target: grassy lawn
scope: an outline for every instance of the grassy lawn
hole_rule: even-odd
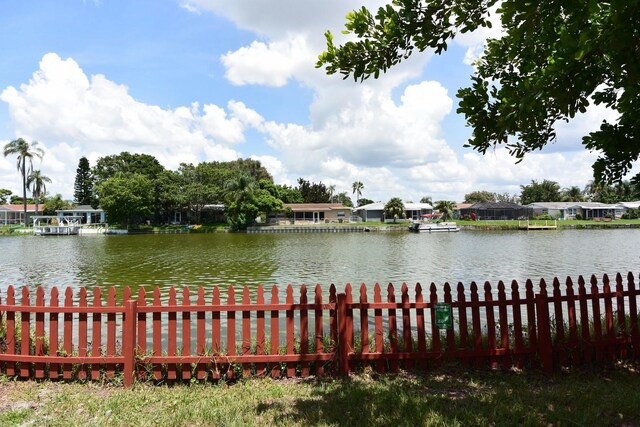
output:
[[[143,383],[126,390],[117,384],[22,382],[0,378],[0,425],[49,425],[53,426],[98,425],[174,426],[190,425],[278,425],[297,426],[320,425],[391,426],[446,425],[478,426],[491,425],[615,425],[640,426],[640,365],[614,365],[602,370],[586,370],[545,375],[536,372],[472,371],[449,368],[424,376],[409,374],[379,376],[362,374],[346,380],[332,379],[281,380],[261,379],[242,380],[233,384],[152,385]]]

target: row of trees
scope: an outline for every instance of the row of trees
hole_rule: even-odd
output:
[[[464,203],[509,202],[525,205],[535,202],[580,202],[587,201],[611,204],[627,201],[634,201],[640,199],[640,187],[628,181],[622,181],[614,185],[589,183],[584,189],[574,186],[562,188],[557,182],[549,180],[537,181],[533,179],[529,185],[521,185],[521,195],[512,195],[508,193],[499,194],[487,191],[476,191],[465,194]]]
[[[203,162],[199,164],[181,164],[177,171],[167,170],[152,156],[144,154],[133,154],[123,152],[119,154],[100,158],[93,168],[83,156],[78,164],[74,188],[75,203],[99,206],[105,210],[109,221],[129,225],[142,222],[167,223],[173,221],[174,212],[186,212],[192,222],[215,222],[221,220],[219,206],[224,205],[224,217],[233,228],[242,229],[252,224],[258,217],[281,211],[284,203],[341,203],[347,206],[354,206],[346,193],[335,194],[335,187],[298,178],[298,187],[275,184],[272,177],[259,161],[248,159],[241,159],[229,162]],[[353,188],[359,201],[368,201],[360,197],[363,185],[358,181]]]

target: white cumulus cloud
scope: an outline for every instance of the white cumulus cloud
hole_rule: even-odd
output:
[[[110,81],[105,75],[87,76],[76,61],[70,58],[63,59],[53,52],[42,57],[39,68],[28,82],[17,88],[10,86],[1,91],[0,99],[6,103],[17,134],[27,139],[40,141],[46,152],[46,161],[43,165],[43,173],[52,178],[51,192],[64,192],[68,197],[73,184],[78,158],[85,156],[94,161],[99,157],[118,153],[122,151],[141,152],[155,156],[165,167],[176,169],[181,162],[222,161],[237,159],[241,155],[234,147],[243,141],[247,123],[259,116],[248,108],[231,100],[227,109],[209,103],[200,107],[198,103],[173,109],[168,109],[139,102],[130,95],[127,86]],[[240,117],[233,115],[238,110]]]

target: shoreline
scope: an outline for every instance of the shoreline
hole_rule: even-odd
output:
[[[316,233],[320,232],[331,233],[370,232],[408,232],[408,224],[382,224],[378,225],[368,224],[351,225],[347,224],[336,225],[330,224],[286,225],[250,226],[246,231],[240,231],[240,233],[259,234],[282,233]],[[478,224],[459,223],[458,225],[462,231],[542,231],[596,229],[640,229],[640,223],[590,222],[572,224],[558,223],[556,228],[550,228],[542,230],[530,229],[523,229],[517,222],[513,224],[492,224],[488,223]],[[119,233],[105,233],[110,234],[177,234],[223,233],[232,232],[229,228],[204,228],[196,230],[183,228],[163,229],[132,229],[127,232],[123,230]],[[0,234],[0,236],[19,235],[33,235],[31,230],[22,229]],[[99,234],[97,233],[79,233],[83,234]]]

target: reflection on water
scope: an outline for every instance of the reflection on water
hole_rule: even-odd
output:
[[[431,281],[440,287],[446,282],[463,284],[517,280],[523,285],[526,278],[552,280],[556,275],[560,278],[633,272],[637,274],[640,264],[640,229],[626,230],[565,230],[546,232],[483,232],[463,231],[456,234],[364,233],[244,234],[142,235],[120,236],[0,237],[0,290],[3,294],[9,284],[51,287],[131,286],[134,294],[141,285],[149,291],[154,287],[183,286],[206,286],[248,285],[253,289],[260,283],[267,289],[277,283],[283,296],[286,284],[295,286],[321,284],[325,293],[332,282],[341,290],[347,282],[357,289],[362,282],[371,290],[374,283],[393,283],[398,290],[404,281],[412,287],[419,281],[426,290]]]

